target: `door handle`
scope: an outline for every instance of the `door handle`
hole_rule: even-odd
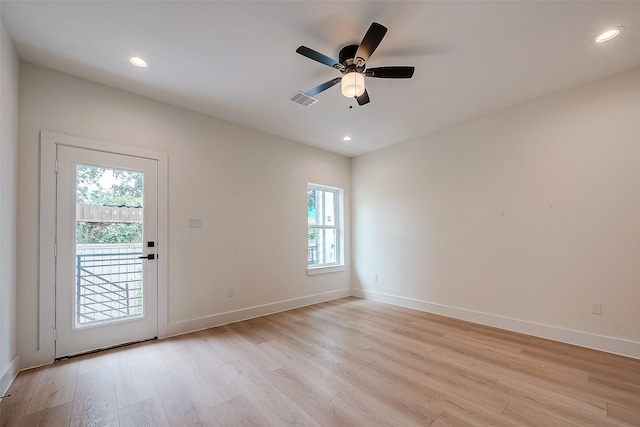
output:
[[[155,258],[155,254],[150,254],[146,256],[140,256],[137,258],[142,259],[154,260]]]

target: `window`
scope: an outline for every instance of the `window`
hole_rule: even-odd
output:
[[[308,270],[327,267],[343,266],[343,256],[342,252],[343,233],[341,228],[342,218],[343,195],[341,189],[312,184],[308,184]]]

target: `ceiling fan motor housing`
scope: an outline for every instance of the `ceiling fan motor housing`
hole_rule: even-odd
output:
[[[358,69],[354,63],[355,55],[359,46],[357,45],[349,45],[342,48],[339,53],[339,61],[345,68],[345,73],[350,69],[356,69],[356,71],[362,72],[364,69]]]

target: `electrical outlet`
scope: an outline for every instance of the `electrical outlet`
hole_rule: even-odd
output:
[[[373,281],[378,281],[378,274],[374,274],[372,277]]]
[[[228,297],[233,297],[234,295],[234,288],[228,288]]]
[[[591,305],[591,310],[592,314],[595,314],[600,315],[601,313],[601,303],[599,302],[592,302]]]

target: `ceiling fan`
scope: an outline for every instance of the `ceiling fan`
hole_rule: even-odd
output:
[[[387,28],[378,23],[373,22],[359,45],[349,45],[342,48],[339,53],[339,62],[306,46],[301,46],[295,51],[306,57],[336,69],[341,72],[343,76],[335,78],[307,91],[303,94],[312,97],[340,83],[343,95],[349,98],[355,98],[360,106],[370,103],[370,99],[364,84],[365,77],[396,79],[411,78],[415,70],[414,66],[391,66],[371,68],[366,69],[366,62],[378,46],[387,32]]]

